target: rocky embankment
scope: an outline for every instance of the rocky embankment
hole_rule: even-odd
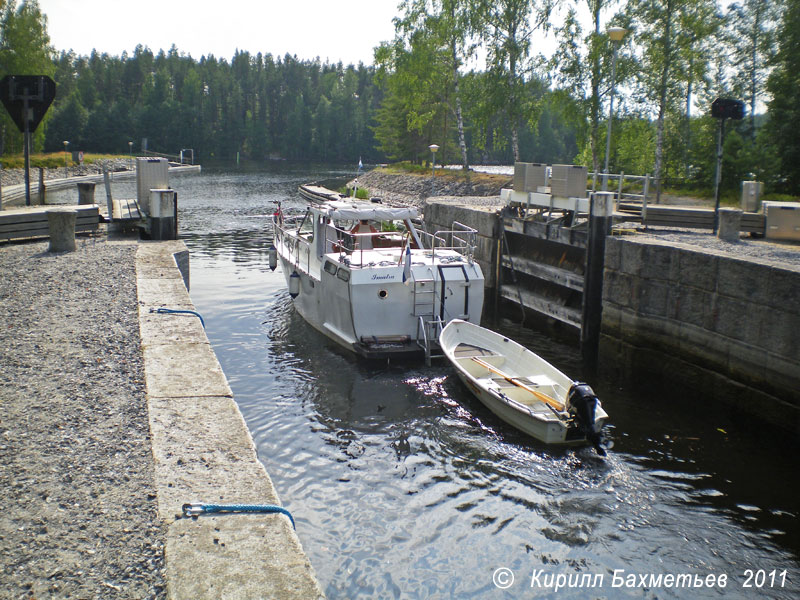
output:
[[[44,168],[44,180],[62,179],[66,177],[76,177],[95,174],[102,174],[104,165],[110,172],[130,171],[130,159],[109,159],[90,164],[78,165],[70,165],[66,171],[64,167],[52,168]],[[22,184],[24,183],[24,169],[20,168],[13,169],[0,169],[0,183],[4,187]],[[32,167],[30,174],[31,182],[38,182],[38,168]]]
[[[482,174],[475,174],[468,180],[459,174],[437,173],[434,183],[429,175],[395,173],[379,168],[368,172],[359,178],[358,185],[367,189],[371,197],[377,197],[387,204],[395,204],[421,206],[428,197],[488,198],[499,199],[500,191],[503,187],[511,187],[511,177]]]

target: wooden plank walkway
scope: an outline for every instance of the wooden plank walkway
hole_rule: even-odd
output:
[[[31,238],[49,237],[49,230],[47,214],[47,210],[58,207],[74,208],[77,212],[76,219],[76,233],[82,233],[96,231],[99,225],[99,207],[95,204],[89,205],[48,205],[0,210],[0,242]]]

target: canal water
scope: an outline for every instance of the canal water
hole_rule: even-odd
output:
[[[352,170],[281,163],[269,168],[215,171],[172,179],[179,192],[181,234],[191,252],[191,298],[206,320],[208,334],[282,502],[295,516],[298,534],[329,599],[382,598],[800,598],[800,543],[797,442],[719,406],[646,388],[648,372],[625,384],[590,380],[611,417],[607,433],[615,445],[604,460],[589,449],[547,448],[503,424],[470,395],[446,364],[368,364],[333,345],[304,322],[293,309],[280,269],[270,272],[266,255],[270,216],[277,201],[301,204],[296,189],[302,183],[353,176]],[[574,378],[584,377],[577,348],[521,328],[503,317],[494,327],[528,346]]]

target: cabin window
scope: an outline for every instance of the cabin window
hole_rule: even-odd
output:
[[[324,269],[327,273],[331,275],[335,275],[337,271],[337,265],[332,262],[328,261],[326,261],[324,265]]]
[[[386,299],[388,296],[388,291],[384,289],[381,289],[378,293],[379,298],[382,299]]]
[[[342,268],[339,268],[337,272],[337,277],[341,280],[347,282],[349,281],[350,277],[350,271],[346,269]]]

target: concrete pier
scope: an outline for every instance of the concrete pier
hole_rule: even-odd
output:
[[[182,242],[140,242],[137,255],[137,278],[140,326],[146,377],[147,398],[152,440],[159,514],[167,526],[166,559],[167,593],[171,599],[313,599],[323,597],[310,563],[288,518],[280,514],[232,514],[182,518],[180,509],[184,503],[195,502],[222,504],[281,504],[269,477],[256,455],[255,447],[229,386],[199,319],[191,315],[150,312],[159,308],[194,311],[180,265],[188,266],[188,251]]]

